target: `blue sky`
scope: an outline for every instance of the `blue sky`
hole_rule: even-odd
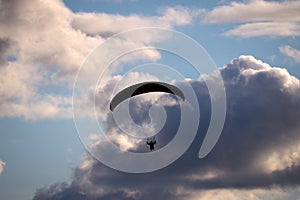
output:
[[[287,98],[287,104],[282,106],[287,112],[279,109],[277,113],[288,113],[286,118],[296,123],[299,116],[295,113],[300,109],[294,101],[299,99],[300,60],[300,1],[264,1],[260,0],[244,1],[181,1],[103,0],[59,1],[28,1],[0,1],[0,45],[0,100],[0,199],[33,199],[37,189],[45,187],[45,195],[49,185],[62,182],[79,183],[74,176],[85,177],[87,169],[108,171],[105,167],[99,167],[87,154],[77,134],[72,113],[72,89],[77,70],[93,50],[114,34],[132,29],[151,26],[172,29],[183,33],[197,41],[208,53],[218,68],[225,66],[224,74],[230,76],[228,63],[237,67],[242,75],[248,66],[268,72],[265,79],[272,77],[278,81],[278,88],[266,87],[265,94],[276,95],[270,91],[284,89],[289,82]],[[258,199],[272,199],[271,193],[278,193],[278,199],[295,199],[300,194],[298,181],[284,188],[279,177],[274,188],[268,189],[258,184],[252,187],[246,184],[240,188],[230,184],[219,187],[214,187],[211,193],[195,186],[183,189],[192,195],[184,194],[187,199],[194,199],[199,195],[203,197],[211,195],[216,199],[222,195],[237,199],[252,194]],[[285,154],[277,154],[269,157],[272,172],[300,166],[300,160],[298,144],[283,144],[289,147]],[[128,58],[130,66],[150,62],[172,65],[176,68],[187,63],[177,60],[163,52],[143,52]],[[289,124],[293,129],[287,131],[297,142],[300,129],[297,124]],[[238,127],[228,125],[227,129],[240,131],[248,128],[239,124],[244,115],[232,123]],[[256,80],[259,87],[265,88],[264,82],[260,82],[255,73],[245,72],[244,76],[250,80]],[[132,148],[138,143],[117,140],[120,146],[125,148]],[[245,100],[233,92],[231,97],[229,92],[230,99],[238,105]],[[104,86],[110,87],[109,81],[120,80],[110,74],[104,77]],[[113,185],[103,183],[88,186],[107,189]],[[278,162],[278,157],[286,158],[292,164],[287,166]],[[215,169],[218,164],[209,164],[204,161],[205,169]],[[276,151],[279,147],[273,144],[265,152]],[[110,199],[110,194],[99,193],[93,195]],[[268,124],[275,122],[266,118],[266,132],[270,131]],[[254,84],[247,87],[250,91],[243,96],[250,97]],[[194,78],[191,71],[182,71],[185,76]],[[130,78],[140,81],[149,77],[134,76]],[[117,172],[109,171],[108,175],[124,177]],[[131,191],[131,188],[120,187],[119,191]],[[238,113],[245,108],[241,107],[231,115]],[[228,80],[228,90],[234,88]],[[284,70],[272,71],[276,66]],[[100,112],[101,116],[106,117],[105,112]],[[135,186],[137,191],[145,191]],[[43,199],[37,194],[35,199]],[[239,57],[247,54],[251,57]],[[231,63],[233,59],[237,59],[235,63]],[[280,114],[276,118],[281,119]],[[222,149],[222,145],[216,149]]]

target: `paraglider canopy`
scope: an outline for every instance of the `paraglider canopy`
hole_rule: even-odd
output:
[[[142,83],[136,84],[128,87],[124,89],[115,95],[111,101],[110,106],[110,110],[112,111],[116,108],[118,104],[127,99],[134,96],[146,93],[153,92],[163,92],[173,94],[178,96],[182,98],[183,102],[185,99],[185,97],[182,91],[177,87],[173,85],[167,83],[161,82],[144,82]]]

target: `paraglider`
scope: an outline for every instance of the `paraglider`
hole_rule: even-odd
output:
[[[152,92],[163,92],[173,94],[178,96],[182,98],[183,102],[185,99],[185,97],[182,91],[177,87],[173,85],[162,82],[144,82],[142,83],[136,84],[128,87],[116,94],[111,101],[110,106],[110,110],[112,111],[123,101],[131,97],[142,94]]]
[[[153,151],[154,150],[154,146],[156,143],[155,137],[154,137],[151,139],[148,138],[146,144],[149,145],[150,149],[150,151]]]

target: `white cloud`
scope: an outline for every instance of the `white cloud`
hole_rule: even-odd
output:
[[[277,89],[284,90],[289,90],[289,92],[292,92],[298,89],[300,84],[299,80],[295,77],[290,75],[288,71],[284,68],[275,67],[271,67],[269,64],[265,63],[260,60],[257,59],[252,56],[243,55],[236,59],[232,61],[234,65],[240,65],[240,71],[246,78],[246,80],[250,77],[257,74],[262,73],[267,73],[274,77],[278,78],[279,81],[280,79],[280,87]]]
[[[259,22],[255,23],[247,23],[236,27],[224,33],[224,35],[229,36],[238,36],[244,38],[260,36],[271,36],[275,37],[280,36],[300,36],[300,24],[296,23],[288,22]]]
[[[49,90],[50,87],[60,88],[67,91],[71,89],[73,79],[75,73],[89,51],[103,40],[99,37],[88,37],[84,34],[71,28],[70,23],[73,14],[69,9],[64,6],[62,2],[57,0],[48,2],[34,0],[29,2],[19,1],[1,1],[0,5],[1,13],[0,38],[6,38],[9,42],[9,50],[6,54],[11,56],[13,59],[7,59],[0,68],[2,76],[0,78],[1,85],[0,94],[1,98],[0,113],[0,117],[23,117],[28,119],[52,118],[57,117],[71,117],[71,98],[69,94],[57,94],[55,89]]]
[[[275,195],[277,200],[278,199],[283,199],[287,197],[288,196],[287,192],[277,188],[271,188],[270,190],[264,189],[251,189],[247,190],[229,189],[218,189],[203,191],[187,191],[183,192],[189,197],[183,199],[186,200],[221,200],[225,199],[236,200],[256,200],[273,199]]]
[[[300,11],[300,1],[280,1],[282,2],[270,1],[272,2],[261,0],[251,0],[245,3],[233,2],[228,5],[221,6],[217,7],[212,10],[207,12],[204,17],[203,20],[204,23],[242,23],[242,24],[226,32],[225,35],[230,36],[250,37],[261,36],[299,36],[300,28]]]
[[[280,52],[284,55],[287,56],[293,60],[294,62],[299,63],[300,63],[300,50],[294,48],[288,45],[284,46],[279,47]],[[300,30],[299,31],[300,33]]]
[[[275,152],[274,150],[265,154],[262,157],[261,164],[262,162],[263,167],[266,171],[270,173],[275,171],[278,170],[284,170],[284,169],[299,165],[300,163],[300,144],[299,142],[295,142],[295,144],[291,144],[288,148],[284,147],[279,147]]]
[[[207,13],[204,18],[202,22],[211,23],[230,23],[239,22],[272,21],[296,21],[294,22],[300,21],[300,12],[299,14],[300,6],[300,1],[280,1],[282,2],[275,1],[251,0],[246,3],[233,2],[228,5],[220,6],[215,8]]]
[[[4,166],[7,164],[1,160],[0,161],[0,176],[3,171],[4,169]]]
[[[89,52],[93,48],[103,40],[99,37],[87,37],[83,34],[71,28],[70,23],[73,17],[73,13],[69,9],[64,6],[62,2],[58,0],[50,1],[40,1],[34,0],[29,2],[19,1],[1,1],[1,21],[0,38],[9,38],[12,47],[11,52],[16,58],[16,62],[29,64],[37,66],[41,66],[44,70],[52,70],[58,74],[56,75],[65,75],[69,73],[73,74]]]
[[[28,65],[15,62],[8,62],[5,67],[0,67],[0,73],[5,75],[0,77],[0,92],[1,96],[0,111],[0,117],[9,116],[7,117],[21,116],[27,119],[51,118],[58,117],[67,117],[71,116],[71,97],[65,96],[58,96],[54,94],[41,94],[39,90],[39,85],[43,83],[44,77],[38,72],[38,68],[32,65]]]
[[[102,13],[74,13],[63,4],[61,0],[45,1],[34,0],[29,2],[19,0],[4,0],[0,2],[0,48],[1,52],[0,63],[0,68],[1,74],[0,81],[1,85],[0,90],[0,117],[23,117],[27,119],[56,118],[72,118],[71,105],[71,95],[74,78],[79,67],[84,61],[87,56],[93,49],[104,41],[107,35],[134,28],[145,26],[171,27],[179,25],[184,25],[192,23],[192,16],[187,8],[183,7],[168,7],[161,11],[159,16],[151,16],[131,15],[127,16]],[[156,60],[160,59],[160,53],[154,50],[146,50],[133,53],[119,60],[122,61],[133,61],[138,59],[151,60]],[[143,44],[134,43],[124,40],[119,44],[122,48],[129,49]],[[151,34],[136,36],[148,40],[154,40],[159,39]],[[57,92],[61,90],[65,92]]]
[[[96,13],[76,13],[71,23],[74,28],[91,35],[95,35],[99,34],[103,37],[107,37],[115,33],[123,31],[140,27],[159,27],[170,28],[176,25],[187,25],[192,23],[193,17],[189,9],[185,7],[181,7],[169,7],[159,10],[161,16],[152,16],[148,17],[140,15],[132,14],[128,16],[120,15],[116,14]]]

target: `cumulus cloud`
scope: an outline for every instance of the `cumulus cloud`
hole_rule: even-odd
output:
[[[275,1],[253,0],[249,0],[251,1],[241,3],[237,2],[233,2],[228,5],[219,6],[210,11],[206,13],[203,19],[203,23],[235,23],[242,24],[226,32],[225,35],[230,36],[250,37],[261,36],[299,36],[300,24],[299,26],[300,18],[299,10],[300,8],[300,1],[281,1],[279,2]]]
[[[187,8],[183,7],[170,7],[166,8],[156,16],[146,17],[148,16],[134,15],[127,16],[101,13],[75,13],[65,6],[62,0],[44,1],[35,0],[28,2],[17,0],[4,0],[0,2],[0,68],[1,74],[0,81],[1,85],[0,90],[0,117],[23,117],[27,119],[56,118],[72,118],[71,99],[72,88],[76,72],[87,56],[93,49],[104,41],[107,36],[129,29],[145,26],[170,27],[182,25],[186,25],[192,23],[192,16]],[[126,61],[139,59],[150,60],[156,60],[160,59],[160,54],[154,50],[147,50],[134,53],[126,57]],[[141,45],[142,44],[134,44],[121,40],[123,49]],[[149,35],[143,35],[141,37],[158,39]]]
[[[4,166],[7,164],[1,160],[0,161],[0,175],[1,175],[4,169]]]
[[[298,186],[300,178],[298,173],[300,168],[299,155],[300,135],[299,137],[300,126],[298,122],[300,118],[300,83],[298,79],[292,76],[284,69],[271,66],[251,56],[240,56],[227,65],[220,69],[225,84],[227,95],[227,115],[225,125],[220,139],[210,154],[202,159],[198,159],[197,155],[210,121],[210,99],[205,83],[201,80],[189,80],[199,99],[201,115],[197,136],[191,146],[179,159],[169,166],[154,172],[143,174],[132,174],[116,171],[107,167],[87,155],[83,161],[74,171],[74,181],[70,184],[58,184],[36,190],[35,200],[50,199],[164,199],[225,199],[258,199],[271,198],[274,193],[278,194],[279,199],[289,198],[289,194],[280,187]],[[165,145],[176,135],[176,125],[178,121],[178,104],[166,106],[168,116],[165,127],[158,133],[157,138],[160,144]],[[145,144],[141,141],[128,146],[127,150],[142,151]],[[127,144],[127,140],[120,140],[117,142]],[[137,121],[148,120],[145,118],[141,118]],[[98,139],[95,148],[100,144]],[[133,116],[138,114],[133,110]],[[147,107],[147,100],[143,106]],[[213,74],[207,76],[214,78]],[[113,125],[109,118],[106,119]]]
[[[1,94],[0,117],[23,117],[27,119],[32,119],[62,117],[71,117],[71,97],[67,94],[62,95],[55,92],[51,92],[50,88],[57,88],[57,90],[70,90],[74,74],[85,57],[85,55],[101,41],[100,37],[87,37],[83,34],[71,28],[70,23],[73,13],[60,1],[53,1],[49,2],[41,1],[32,1],[28,2],[13,0],[15,1],[1,1],[0,6],[1,17],[0,34],[1,41],[7,41],[6,44],[2,42],[1,47],[5,53],[1,54],[3,62],[0,69],[2,75],[0,79],[1,85]]]
[[[300,50],[294,48],[288,45],[283,46],[279,47],[280,52],[284,55],[285,55],[290,58],[296,63],[300,63]]]

